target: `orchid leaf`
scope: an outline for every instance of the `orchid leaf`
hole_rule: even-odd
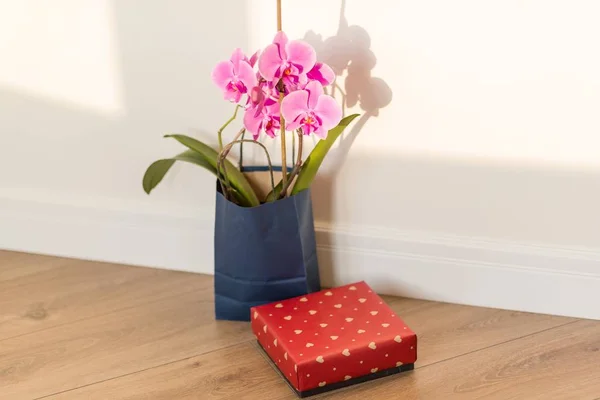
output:
[[[198,153],[192,150],[188,150],[172,158],[158,160],[151,164],[146,171],[143,178],[143,185],[144,191],[148,194],[160,183],[166,174],[174,164],[177,161],[182,161],[195,164],[207,169],[216,175],[216,168],[213,168],[205,159],[205,158]]]
[[[238,168],[235,167],[229,160],[225,159],[222,165],[222,167],[226,172],[231,185],[233,188],[243,200],[242,206],[251,207],[260,205],[259,199],[248,181]],[[217,164],[217,160],[219,153],[211,147],[195,139],[185,135],[177,134],[173,134],[164,136],[178,141],[185,146],[198,153],[214,168],[216,174]]]
[[[146,171],[143,180],[143,185],[144,191],[148,194],[159,184],[176,161],[181,161],[191,163],[202,167],[210,171],[216,176],[216,169],[211,166],[202,155],[195,151],[191,150],[186,150],[186,151],[172,158],[158,160],[151,164]],[[246,201],[234,188],[230,192],[235,198],[237,204],[246,205]]]
[[[324,139],[319,141],[303,164],[291,193],[293,195],[309,188],[313,181],[318,171],[328,152],[344,130],[359,114],[352,114],[342,119],[338,125],[329,131],[327,137]],[[277,185],[276,192],[278,187],[280,192],[281,186]]]
[[[278,184],[275,186],[274,190],[271,190],[268,194],[265,201],[270,202],[274,201],[279,198],[281,191],[283,187],[283,182],[280,180]],[[291,176],[291,172],[287,174],[287,179],[289,180]]]
[[[148,167],[143,179],[143,189],[149,194],[162,180],[165,175],[176,161],[180,161],[189,162],[204,167],[218,177],[217,170],[217,162],[218,152],[209,146],[193,138],[183,135],[165,135],[165,137],[170,137],[175,139],[185,146],[189,148],[189,150],[169,159],[162,159],[155,162]],[[246,178],[229,160],[225,159],[221,167],[227,171],[232,193],[240,206],[251,207],[260,205],[258,198]]]

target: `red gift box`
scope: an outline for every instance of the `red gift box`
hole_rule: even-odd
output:
[[[297,394],[303,397],[408,370],[412,370],[417,357],[417,336],[364,281],[277,302],[251,308],[251,321],[252,329],[260,345]]]

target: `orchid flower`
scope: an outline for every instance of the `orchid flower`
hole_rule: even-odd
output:
[[[272,138],[274,138],[281,127],[280,120],[280,111],[279,102],[268,99],[263,104],[260,109],[249,107],[244,114],[244,126],[248,132],[252,133],[254,140],[257,140],[262,132]]]
[[[254,68],[255,64],[256,66],[256,62],[257,62],[261,52],[260,50],[257,50],[251,57],[249,61],[250,66]]]
[[[257,78],[249,61],[241,49],[235,49],[230,60],[219,62],[212,71],[212,80],[224,93],[224,98],[232,102],[239,103],[243,94],[247,94],[256,84]]]
[[[313,68],[307,73],[307,78],[310,80],[315,80],[319,82],[324,86],[330,85],[335,80],[335,74],[333,70],[326,64],[319,62],[317,62]]]
[[[317,81],[310,81],[304,89],[298,90],[287,95],[282,101],[281,110],[283,116],[287,124],[286,129],[292,131],[297,129],[301,129],[304,135],[308,135],[312,133],[322,139],[326,138],[328,131],[338,125],[342,116],[342,111],[340,106],[333,97],[324,94],[323,86]]]
[[[316,54],[313,48],[308,44],[302,41],[297,40],[289,41],[284,32],[278,32],[274,39],[273,43],[267,46],[258,59],[258,68],[261,75],[268,81],[277,81],[282,78],[284,84],[290,89],[295,89],[302,80],[306,80],[306,74],[315,66],[316,60]]]

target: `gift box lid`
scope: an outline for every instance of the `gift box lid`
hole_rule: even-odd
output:
[[[300,394],[327,388],[338,387],[412,368],[417,358],[417,336],[365,282],[356,283],[251,308],[251,321],[252,329],[260,345],[291,386]]]

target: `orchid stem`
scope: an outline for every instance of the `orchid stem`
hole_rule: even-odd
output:
[[[278,31],[282,31],[282,5],[281,1],[283,0],[277,0],[277,29]]]
[[[287,183],[283,184],[280,194],[280,198],[287,196],[287,191],[291,185],[296,176],[299,172],[302,165],[303,140],[303,133],[299,130],[297,131],[298,137],[298,157],[296,158],[295,165],[288,179]]]
[[[285,125],[285,121],[282,114],[280,114],[280,124],[281,128],[280,132],[281,146],[281,157],[282,165],[281,169],[282,177],[282,185],[286,187],[287,179],[287,160],[286,154],[287,150],[286,148]],[[280,93],[279,104],[280,102],[280,109],[283,98],[283,93]]]
[[[240,105],[236,105],[233,116],[228,120],[225,123],[218,131],[218,133],[219,151],[223,151],[222,133],[227,126],[232,122],[235,120],[238,111],[241,106]]]
[[[280,136],[281,142],[281,156],[282,166],[281,170],[282,174],[282,185],[285,186],[287,182],[287,170],[286,149],[285,126],[285,122],[280,110],[280,122],[281,132]],[[282,0],[277,0],[277,29],[279,32],[282,31]],[[280,93],[279,97],[279,101],[280,109],[281,111],[281,105],[283,98],[283,93]]]
[[[228,198],[228,193],[230,185],[226,169],[225,167],[221,172],[222,164],[223,162],[231,150],[233,145],[232,143],[235,142],[245,133],[245,128],[242,128],[236,135],[233,141],[222,149],[220,151],[217,158],[217,176],[219,180],[223,193],[226,199]],[[225,180],[225,185],[222,181],[221,174]]]
[[[291,140],[292,138],[292,160],[295,160],[296,158],[296,142],[295,135],[292,135]]]
[[[240,146],[239,162],[238,164],[240,172],[243,172],[243,145]],[[245,138],[245,133],[247,132],[243,132],[241,136],[241,137],[242,142]]]

